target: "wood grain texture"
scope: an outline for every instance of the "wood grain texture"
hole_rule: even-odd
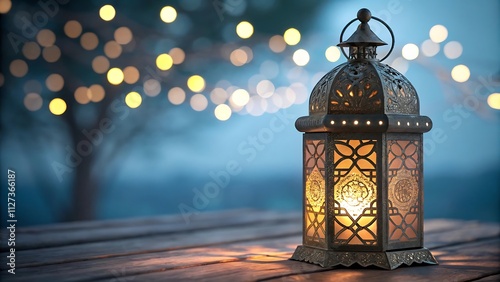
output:
[[[331,279],[344,281],[427,281],[431,280],[456,281],[496,281],[500,272],[500,225],[468,221],[438,219],[425,221],[425,246],[429,247],[440,263],[436,266],[403,267],[393,271],[388,271],[371,268],[342,268],[326,269],[310,264],[288,260],[296,246],[301,243],[301,216],[297,213],[286,213],[240,210],[197,215],[189,225],[181,217],[172,216],[100,222],[86,222],[20,229],[18,235],[25,246],[16,252],[16,275],[10,275],[4,270],[6,252],[0,254],[1,271],[0,280],[5,281],[179,281],[193,280],[216,281],[254,281],[258,280],[287,281],[322,281]]]

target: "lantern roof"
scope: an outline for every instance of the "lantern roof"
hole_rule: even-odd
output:
[[[338,46],[349,47],[348,61],[334,68],[321,78],[312,91],[309,102],[309,116],[299,118],[296,123],[297,130],[306,132],[427,132],[432,128],[432,122],[428,117],[420,116],[419,99],[416,90],[405,76],[390,66],[381,62],[376,56],[376,47],[386,44],[371,31],[368,21],[372,18],[382,22],[392,32],[388,26],[379,19],[371,16],[369,9],[361,9],[358,13],[357,18],[361,23],[358,28],[350,38],[341,42]]]
[[[358,11],[357,15],[357,19],[361,22],[358,26],[356,31],[346,40],[336,45],[340,47],[359,46],[375,46],[388,45],[378,37],[371,29],[368,22],[371,18],[371,13],[368,9],[364,8]]]

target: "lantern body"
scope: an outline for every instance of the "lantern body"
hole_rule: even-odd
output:
[[[423,133],[431,130],[432,122],[428,117],[419,115],[419,103],[417,93],[409,81],[399,72],[375,59],[377,45],[385,44],[378,38],[359,48],[360,42],[349,42],[356,33],[343,45],[350,48],[349,61],[333,69],[323,77],[312,91],[309,103],[309,115],[296,120],[296,128],[303,133],[303,170],[304,176],[303,245],[298,247],[291,259],[318,264],[324,267],[339,265],[349,266],[355,263],[365,266],[372,265],[392,270],[402,264],[422,263],[437,264],[436,260],[423,244]],[[367,19],[357,30],[366,32]],[[364,41],[368,36],[360,36]]]

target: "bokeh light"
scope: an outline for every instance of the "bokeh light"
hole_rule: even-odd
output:
[[[43,104],[43,100],[41,96],[37,93],[28,93],[25,97],[23,102],[24,102],[25,107],[30,111],[35,111],[39,110],[42,106]]]
[[[436,25],[432,27],[429,32],[429,36],[432,41],[436,43],[441,43],[441,42],[445,41],[448,36],[448,32],[447,28],[442,25]]]
[[[143,85],[144,92],[147,96],[154,97],[158,95],[160,93],[161,89],[161,85],[159,81],[155,79],[149,79],[145,81]]]
[[[125,45],[131,42],[133,38],[133,35],[131,31],[128,27],[121,27],[117,29],[116,29],[114,33],[114,37],[115,41],[122,45]]]
[[[26,75],[28,71],[28,67],[27,63],[24,60],[18,59],[14,60],[13,60],[9,66],[9,69],[12,75],[19,78],[24,76]]]
[[[90,50],[88,51],[95,49],[98,45],[99,41],[97,35],[94,33],[90,32],[86,32],[81,36],[80,41],[81,46],[86,50]]]
[[[75,100],[80,104],[86,104],[90,102],[90,98],[88,94],[89,89],[88,88],[84,86],[80,86],[75,90],[74,95]]]
[[[233,104],[237,106],[244,106],[249,102],[250,98],[250,96],[248,92],[244,89],[237,89],[231,94],[230,99],[231,104]]]
[[[169,54],[172,58],[173,62],[173,64],[178,65],[184,62],[185,58],[185,52],[180,48],[174,47],[176,48],[172,48],[169,52]]]
[[[204,95],[200,94],[196,94],[192,96],[190,100],[190,105],[194,111],[201,111],[205,110],[208,105],[208,101],[206,97]]]
[[[428,56],[426,57],[431,57],[435,55],[439,52],[440,48],[439,44],[432,41],[433,40],[427,39],[421,44],[421,48],[423,55]]]
[[[142,96],[137,92],[133,91],[133,92],[128,93],[125,98],[125,102],[127,106],[133,109],[139,107],[142,103]]]
[[[120,44],[115,41],[110,41],[106,43],[104,47],[104,52],[106,55],[108,57],[112,59],[117,58],[121,55],[122,51],[122,48]]]
[[[133,84],[137,82],[139,80],[140,74],[137,68],[133,66],[128,66],[123,69],[124,76],[124,81],[128,84]]]
[[[263,80],[259,82],[256,87],[256,91],[258,94],[260,96],[264,98],[268,98],[272,96],[275,90],[275,86],[274,85],[271,81],[267,80]]]
[[[185,92],[182,88],[178,87],[173,87],[175,88],[170,89],[167,95],[169,102],[175,105],[179,105],[183,103],[185,100],[186,96]]]
[[[230,55],[230,60],[233,65],[237,66],[241,66],[247,63],[248,61],[248,57],[247,53],[243,50],[238,48],[238,49],[233,50]]]
[[[34,60],[38,58],[39,57],[41,53],[41,49],[37,42],[26,42],[23,46],[22,51],[23,55],[28,59],[30,60]]]
[[[331,62],[335,62],[339,60],[341,54],[340,49],[336,46],[331,46],[326,49],[325,54],[326,59]]]
[[[107,73],[107,78],[110,84],[117,85],[118,85],[123,82],[124,78],[124,75],[121,69],[117,68],[111,68]]]
[[[55,43],[56,39],[54,32],[48,29],[43,29],[38,32],[36,37],[37,41],[41,46],[46,47],[52,46]]]
[[[391,66],[402,74],[405,74],[407,71],[409,67],[409,62],[403,58],[401,57],[397,57],[391,64]]]
[[[214,114],[217,119],[221,121],[225,121],[229,119],[231,117],[232,111],[231,109],[228,105],[224,104],[219,104],[214,110]]]
[[[52,114],[57,115],[61,115],[66,111],[67,107],[66,103],[63,99],[59,98],[53,98],[49,104],[49,109]]]
[[[300,42],[301,38],[301,35],[299,31],[297,29],[293,28],[290,28],[286,30],[283,36],[285,42],[289,45],[294,46],[292,45],[296,45]]]
[[[43,58],[48,62],[52,63],[58,61],[61,55],[61,52],[58,46],[54,45],[52,45],[52,46],[44,48],[42,54]]]
[[[236,32],[239,37],[243,39],[246,39],[251,37],[254,31],[252,24],[246,21],[241,21],[236,27]]]
[[[92,67],[95,72],[99,74],[103,74],[103,73],[107,72],[110,66],[110,62],[109,61],[106,57],[102,56],[96,56],[92,61]]]
[[[174,7],[168,6],[166,6],[162,8],[160,12],[160,17],[162,21],[166,23],[170,23],[174,22],[177,17],[177,12]]]
[[[160,54],[156,59],[156,64],[157,68],[164,71],[168,70],[172,67],[173,63],[173,61],[172,57],[168,54],[164,53],[165,54]]]
[[[283,37],[284,36],[278,35],[274,35],[276,36],[272,36],[269,41],[269,46],[272,51],[276,53],[280,53],[284,51],[286,47],[286,43]]]
[[[0,73],[0,87],[4,85],[5,81],[5,77],[4,77],[3,73]]]
[[[105,5],[100,8],[99,13],[100,18],[105,21],[110,21],[115,17],[116,13],[115,8],[111,5],[107,4],[109,5]]]
[[[298,49],[293,53],[293,57],[292,57],[295,64],[299,66],[306,66],[310,59],[309,53],[306,50],[302,49]]]
[[[470,76],[470,71],[468,67],[464,65],[461,64],[456,66],[452,69],[451,74],[452,78],[457,82],[464,82],[468,80]]]
[[[210,100],[216,105],[225,103],[228,98],[229,95],[228,94],[223,88],[217,87],[213,89],[210,94]]]
[[[413,60],[417,58],[419,54],[419,50],[418,46],[412,43],[410,43],[405,45],[404,45],[402,49],[402,56],[407,60]]]
[[[105,96],[105,92],[104,88],[100,85],[98,84],[94,84],[89,87],[87,93],[88,98],[93,102],[99,102],[103,100]]]
[[[194,75],[190,77],[189,77],[187,81],[187,85],[190,90],[194,92],[200,92],[204,90],[205,88],[205,82],[204,78],[199,75]]]
[[[64,85],[64,81],[63,77],[59,74],[52,74],[48,76],[45,82],[47,87],[50,91],[56,92],[60,91],[63,87]]]
[[[489,95],[487,99],[487,102],[490,107],[494,109],[500,110],[500,93],[493,93]]]
[[[12,4],[11,0],[0,0],[0,14],[5,14],[9,12],[12,6]]]
[[[461,56],[463,51],[463,47],[462,46],[459,42],[455,41],[451,41],[445,44],[443,52],[448,59],[455,59]]]
[[[81,35],[82,31],[82,27],[80,23],[78,21],[74,20],[69,20],[64,26],[64,31],[66,35],[70,38],[76,38]]]

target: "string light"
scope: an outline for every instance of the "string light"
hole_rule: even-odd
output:
[[[107,4],[109,5],[105,5],[100,8],[99,13],[100,18],[105,21],[110,21],[115,17],[116,13],[115,8],[111,5]]]
[[[25,107],[30,111],[35,111],[39,110],[42,106],[43,104],[43,100],[39,94],[37,93],[28,93],[25,97],[23,102],[24,102]]]
[[[280,53],[284,51],[286,47],[286,43],[283,37],[284,36],[278,35],[274,35],[276,36],[272,36],[269,41],[269,46],[272,51],[276,53]]]
[[[142,103],[142,98],[140,94],[134,91],[127,94],[125,98],[125,102],[127,106],[133,109],[139,107]]]
[[[166,6],[162,8],[160,12],[160,17],[162,21],[166,23],[170,23],[174,22],[177,17],[177,12],[174,7],[168,6]]]
[[[293,46],[299,43],[301,39],[301,35],[299,31],[297,29],[293,28],[290,28],[286,30],[283,37],[285,42],[289,45]]]
[[[107,78],[110,84],[117,85],[121,84],[124,79],[124,75],[121,69],[117,68],[111,68],[107,73]]]
[[[41,29],[37,34],[36,38],[39,44],[44,47],[48,47],[52,46],[55,42],[56,41],[56,37],[54,33],[50,30],[46,29]]]
[[[228,105],[224,104],[220,104],[215,108],[214,113],[215,117],[219,120],[224,121],[228,120],[231,116],[232,112],[231,108]]]
[[[66,35],[70,38],[77,38],[82,32],[82,27],[80,23],[78,21],[74,20],[69,20],[64,26],[64,31]]]
[[[452,78],[456,81],[461,83],[466,81],[469,79],[470,75],[470,71],[468,67],[464,65],[457,65],[452,69],[451,74]]]
[[[310,59],[309,53],[306,50],[302,49],[297,49],[293,54],[293,58],[292,56],[294,63],[298,66],[306,66]]]
[[[200,94],[196,94],[192,96],[190,100],[190,105],[194,111],[201,111],[205,110],[208,105],[208,101],[206,97],[204,95]]]
[[[130,29],[126,27],[121,27],[117,29],[116,29],[114,33],[114,37],[115,41],[122,45],[125,45],[131,42],[133,38],[133,35]]]
[[[199,75],[194,75],[190,77],[189,77],[187,81],[187,85],[190,90],[194,92],[200,92],[204,90],[205,88],[205,80]]]
[[[22,50],[23,55],[28,59],[30,60],[34,60],[38,58],[40,56],[41,52],[40,46],[35,42],[26,42],[23,47]]]
[[[172,57],[168,54],[161,54],[157,57],[156,61],[156,65],[158,68],[159,69],[164,71],[168,70],[172,67],[173,63],[173,61]]]
[[[419,50],[418,46],[412,43],[411,43],[404,45],[404,47],[402,49],[402,55],[405,59],[409,60],[413,60],[417,58],[419,54]]]
[[[59,98],[53,98],[49,104],[49,109],[52,114],[57,115],[61,115],[66,111],[67,107],[66,103],[63,99]]]
[[[326,59],[331,62],[335,62],[339,60],[341,53],[338,47],[334,46],[331,46],[326,49],[325,54]]]
[[[236,32],[239,37],[243,39],[246,39],[251,37],[254,31],[252,24],[246,21],[241,21],[236,27]]]
[[[173,87],[175,88],[170,89],[167,95],[168,101],[175,105],[179,105],[183,103],[185,100],[186,96],[185,92],[182,88],[178,87]]]
[[[429,36],[432,41],[436,43],[440,43],[444,41],[445,41],[448,36],[448,30],[442,25],[436,25],[432,27],[429,32]]]
[[[493,109],[495,109],[500,110],[500,93],[493,93],[488,96],[487,101],[488,105]]]

